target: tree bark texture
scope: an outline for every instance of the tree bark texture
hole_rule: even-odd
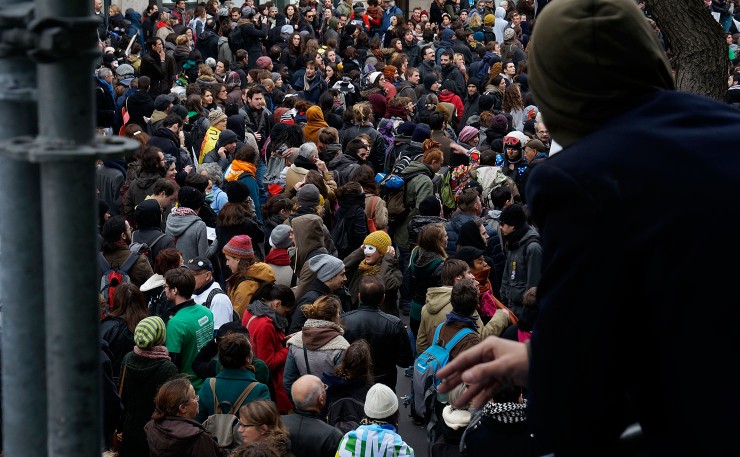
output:
[[[646,0],[646,4],[664,37],[673,69],[678,90],[702,95],[721,101],[725,99],[729,64],[728,49],[721,26],[713,17],[701,0]]]

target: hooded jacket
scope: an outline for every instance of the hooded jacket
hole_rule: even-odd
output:
[[[152,457],[222,457],[223,453],[214,436],[206,431],[203,425],[193,420],[182,417],[168,416],[159,421],[150,420],[144,428]]]
[[[123,450],[128,455],[148,455],[149,451],[144,426],[151,420],[151,416],[155,409],[152,401],[161,385],[167,381],[176,377],[178,373],[177,368],[169,359],[151,359],[135,354],[132,350],[123,359],[121,364],[127,368],[123,385],[122,399],[124,406],[123,433],[126,438],[123,443]],[[114,373],[119,377],[122,373]]]
[[[143,117],[151,117],[154,111],[154,100],[147,91],[137,90],[127,98],[125,105],[130,116],[128,124],[138,124],[146,133],[147,125]]]
[[[210,246],[207,237],[207,230],[205,222],[198,216],[193,214],[185,214],[181,215],[174,210],[167,219],[166,226],[166,233],[174,238],[177,249],[182,253],[183,259],[191,259],[197,257],[210,257],[215,253],[218,245],[214,242]]]
[[[401,172],[401,176],[407,177],[413,173],[422,172],[406,182],[405,187],[406,196],[405,201],[409,212],[405,219],[394,232],[393,238],[394,244],[400,248],[407,248],[409,243],[408,234],[408,225],[412,218],[418,214],[418,207],[422,200],[428,196],[433,195],[432,170],[425,164],[418,161],[413,161]]]
[[[158,173],[146,173],[142,172],[139,176],[132,181],[126,194],[125,209],[125,213],[129,220],[133,220],[134,212],[136,205],[145,200],[147,196],[151,195],[152,191],[157,180],[163,177]]]

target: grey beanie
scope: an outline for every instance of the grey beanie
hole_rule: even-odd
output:
[[[304,184],[298,190],[296,198],[296,202],[302,207],[314,207],[320,205],[320,193],[318,189],[315,185],[311,184]]]
[[[317,274],[318,279],[323,282],[327,281],[341,273],[345,268],[342,260],[328,254],[321,254],[314,257],[309,260],[309,269]]]
[[[292,241],[290,237],[291,229],[289,225],[283,224],[279,224],[272,230],[269,241],[270,245],[274,248],[281,249],[287,249],[292,245]]]

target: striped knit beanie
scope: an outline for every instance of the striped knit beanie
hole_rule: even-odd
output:
[[[255,257],[251,238],[247,235],[236,235],[223,247],[223,253],[232,257],[239,259],[247,259]]]
[[[134,341],[137,347],[141,349],[150,349],[155,346],[160,346],[164,344],[166,337],[166,329],[164,321],[159,316],[150,316],[141,320],[135,329],[134,336]]]

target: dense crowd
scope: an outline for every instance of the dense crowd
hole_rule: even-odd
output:
[[[560,149],[546,127],[528,84],[528,44],[545,1],[439,0],[404,13],[392,0],[306,0],[277,9],[276,4],[211,0],[193,5],[180,0],[170,9],[151,4],[142,12],[111,5],[107,15],[96,0],[102,61],[95,74],[97,126],[101,134],[126,136],[140,143],[136,155],[98,163],[101,340],[106,362],[105,443],[120,456],[347,456],[414,455],[398,428],[399,398],[409,395],[408,386],[397,386],[398,369],[413,379],[415,361],[431,347],[451,342],[450,360],[492,335],[516,342],[528,342],[538,315],[537,289],[543,269],[541,234],[529,215],[526,187],[531,172]],[[411,408],[414,423],[427,425],[430,455],[479,455],[488,451],[493,436],[502,455],[535,455],[549,449],[537,449],[527,424],[527,388],[503,385],[481,406],[451,404],[466,391],[462,384],[448,395],[437,394],[424,415]],[[216,413],[230,413],[239,419],[233,427],[215,427]],[[638,5],[659,40],[663,39],[643,3]],[[728,98],[740,85],[740,74],[730,75]]]

